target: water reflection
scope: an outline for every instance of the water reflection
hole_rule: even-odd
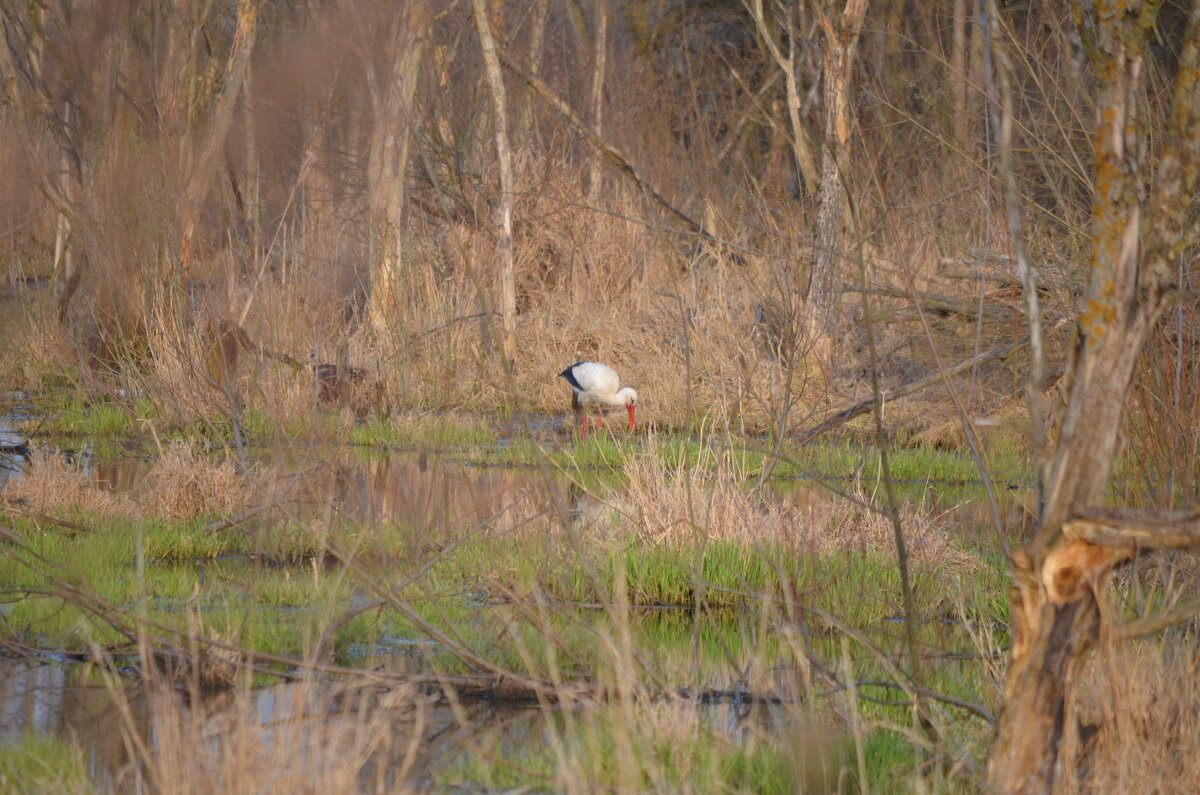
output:
[[[76,743],[84,749],[90,777],[100,785],[110,784],[116,772],[126,765],[128,758],[120,727],[130,720],[139,732],[149,729],[144,698],[135,689],[125,696],[128,711],[123,715],[109,689],[102,684],[89,666],[32,660],[0,660],[0,743],[13,743],[27,733],[60,737]]]
[[[491,658],[522,640],[530,669],[552,664],[567,677],[592,676],[611,685],[611,641],[625,634],[655,687],[767,692],[779,696],[784,704],[743,703],[736,698],[686,709],[735,742],[780,733],[795,717],[804,693],[802,648],[815,649],[815,657],[836,661],[843,652],[835,637],[794,639],[804,628],[784,627],[782,614],[753,607],[742,610],[633,610],[629,625],[616,624],[605,610],[553,606],[490,603],[457,592],[435,596],[450,606],[436,623],[454,627],[455,637]],[[343,450],[325,451],[327,462],[304,456],[305,470],[297,477],[296,453],[265,452],[255,466],[278,481],[291,477],[295,486],[281,498],[279,511],[305,522],[315,516],[365,527],[405,526],[422,539],[435,529],[454,535],[512,513],[517,521],[563,513],[576,527],[603,521],[622,498],[618,489],[594,497],[565,478],[547,478],[532,470],[463,466],[418,453],[359,458]],[[82,666],[0,660],[0,742],[12,742],[26,731],[71,738],[85,748],[93,779],[114,789],[139,775],[131,764],[119,727],[126,726],[113,694]],[[409,717],[388,723],[388,749],[374,763],[386,778],[406,770],[403,783],[433,783],[463,763],[471,748],[493,748],[501,758],[544,750],[554,732],[562,732],[563,713],[549,709],[509,708],[486,703],[452,704],[428,697],[419,727]],[[241,693],[265,743],[289,739],[284,727],[297,717],[334,720],[356,709],[373,711],[326,688],[316,695],[286,683]],[[413,673],[449,669],[436,643],[386,629],[381,636],[347,652],[355,665]],[[252,585],[276,576],[243,557],[158,565],[195,566],[196,611],[209,610],[207,580],[223,585],[212,593],[245,602]],[[132,459],[94,460],[89,471],[96,485],[116,491],[136,492],[151,463]],[[208,697],[186,708],[199,710],[217,745],[237,735],[223,732],[234,711],[228,697]],[[153,703],[136,690],[129,693],[134,731],[155,738]],[[806,506],[831,498],[809,483],[777,487],[770,497]],[[939,628],[931,653],[970,647],[959,627]],[[305,607],[255,607],[280,624]],[[873,638],[886,649],[900,630],[888,627]],[[351,610],[371,598],[357,592],[337,610]],[[938,675],[955,676],[956,660],[941,664]],[[415,741],[421,749],[406,768],[405,752]],[[154,609],[183,608],[155,601]],[[516,670],[519,664],[508,658],[502,662]],[[870,659],[851,661],[869,667]]]
[[[30,449],[28,441],[23,435],[19,433],[11,420],[0,418],[0,491],[6,487],[11,478],[18,476],[22,470],[29,462]]]
[[[140,761],[132,758],[129,735],[135,732],[164,770],[246,761],[265,755],[267,761],[299,768],[311,776],[336,775],[336,767],[356,766],[359,789],[376,791],[380,781],[386,789],[480,787],[479,751],[507,760],[546,757],[548,746],[585,726],[603,727],[604,719],[590,713],[603,707],[588,702],[576,703],[567,716],[561,707],[509,706],[375,690],[340,692],[335,684],[290,683],[259,687],[253,690],[188,698],[168,691],[149,697],[135,685],[116,691],[101,684],[93,668],[78,664],[0,660],[0,743],[12,743],[28,733],[62,738],[82,747],[90,779],[103,791],[142,791],[148,780]],[[698,704],[690,702],[658,702],[638,706],[639,713],[656,722],[698,722],[738,744],[766,736],[776,736],[794,724],[795,713],[776,705]],[[197,741],[203,745],[201,760],[179,764],[179,756],[195,755]]]

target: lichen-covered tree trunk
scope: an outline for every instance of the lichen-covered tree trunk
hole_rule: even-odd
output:
[[[1014,551],[1012,565],[1012,658],[1005,685],[1005,704],[987,765],[989,789],[1005,793],[1051,793],[1074,761],[1064,757],[1074,719],[1071,714],[1073,674],[1082,656],[1097,640],[1103,623],[1107,581],[1115,565],[1132,555],[1132,542],[1102,545],[1063,531],[1075,517],[1101,506],[1135,362],[1168,297],[1172,261],[1182,236],[1188,203],[1200,183],[1200,92],[1196,56],[1200,45],[1200,3],[1192,12],[1175,86],[1173,112],[1150,191],[1142,181],[1149,172],[1138,109],[1142,102],[1142,61],[1158,3],[1078,2],[1075,10],[1085,32],[1099,88],[1094,153],[1093,235],[1088,288],[1079,312],[1075,344],[1071,355],[1069,393],[1056,449],[1045,474],[1046,489],[1039,529],[1030,546]]]
[[[844,256],[845,227],[849,214],[844,176],[848,169],[853,117],[850,90],[858,44],[867,6],[866,0],[848,0],[840,16],[822,12],[823,42],[823,66],[824,138],[822,149],[815,255],[808,292],[807,331],[813,341],[829,335],[840,293],[841,263]]]

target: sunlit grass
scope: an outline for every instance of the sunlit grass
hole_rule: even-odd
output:
[[[375,418],[353,427],[349,434],[349,441],[353,444],[364,446],[397,447],[408,449],[462,450],[493,446],[499,438],[496,428],[488,418],[470,415],[439,414],[394,417],[385,419]]]

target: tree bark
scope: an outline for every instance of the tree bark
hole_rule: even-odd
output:
[[[402,219],[405,202],[405,183],[411,138],[413,102],[426,44],[429,12],[424,0],[406,3],[406,12],[395,14],[386,33],[388,40],[384,44],[391,55],[386,69],[380,75],[368,66],[367,79],[374,115],[368,147],[367,170],[368,194],[379,250],[371,262],[369,316],[370,324],[377,334],[384,335],[391,330],[396,319],[402,315],[405,304],[403,293],[403,269],[405,250],[402,232]],[[362,57],[370,64],[376,53],[364,53]]]
[[[1028,547],[1014,551],[1012,563],[1012,657],[1005,684],[1005,701],[988,762],[988,789],[1004,793],[1049,793],[1074,764],[1067,756],[1073,676],[1082,656],[1100,638],[1108,579],[1114,566],[1130,557],[1131,546],[1099,545],[1080,535],[1063,533],[1069,519],[1101,506],[1135,361],[1167,298],[1175,249],[1182,237],[1189,201],[1200,185],[1200,4],[1193,6],[1176,79],[1173,110],[1152,189],[1146,192],[1140,180],[1146,169],[1138,108],[1142,98],[1142,58],[1158,4],[1078,1],[1075,14],[1095,36],[1087,44],[1100,89],[1094,147],[1093,235],[1089,286],[1078,316],[1077,335],[1070,362],[1070,386],[1058,444],[1045,476],[1046,498],[1037,534]],[[1141,195],[1150,196],[1143,214]]]
[[[824,135],[821,163],[815,259],[810,277],[806,322],[809,339],[815,342],[829,335],[840,294],[840,276],[846,225],[850,216],[844,178],[849,170],[852,123],[850,88],[858,47],[858,40],[864,22],[867,0],[847,0],[842,14],[836,15],[820,12],[824,46],[822,80]]]

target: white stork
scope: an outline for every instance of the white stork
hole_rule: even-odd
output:
[[[634,430],[636,408],[638,399],[637,392],[629,387],[622,388],[619,375],[612,369],[602,364],[582,361],[571,365],[559,374],[571,386],[573,393],[572,405],[579,425],[581,435],[586,438],[588,427],[586,404],[597,404],[598,410],[595,427],[600,428],[605,407],[626,407],[628,414],[628,426],[630,431]]]

